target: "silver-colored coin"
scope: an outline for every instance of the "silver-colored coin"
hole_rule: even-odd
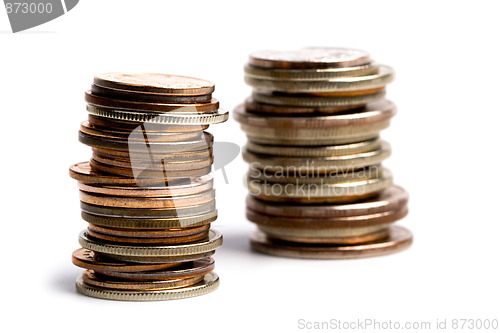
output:
[[[176,113],[172,112],[165,113],[143,112],[137,112],[106,108],[88,104],[87,106],[87,110],[90,114],[102,117],[121,120],[147,123],[151,123],[188,125],[200,125],[215,124],[224,122],[228,119],[229,115],[226,110],[220,109],[213,113],[206,113],[200,114],[184,112],[180,112]]]
[[[154,301],[180,299],[203,295],[214,291],[219,285],[219,276],[213,272],[210,273],[206,274],[203,281],[197,284],[188,287],[173,289],[143,290],[145,291],[130,291],[102,288],[85,284],[81,276],[76,279],[76,287],[79,292],[85,295],[103,299],[125,301]]]
[[[390,83],[394,80],[394,70],[387,66],[381,66],[378,73],[364,76],[337,78],[325,80],[315,80],[317,81],[307,80],[302,81],[296,80],[292,81],[288,80],[272,80],[245,76],[245,82],[249,85],[256,89],[292,93],[332,92],[353,91],[374,89],[383,87]]]
[[[302,96],[270,94],[263,91],[253,91],[252,96],[254,101],[266,104],[311,107],[330,107],[353,106],[359,106],[381,100],[385,97],[385,91],[382,91],[370,94],[353,96]]]
[[[266,170],[267,172],[280,171],[288,167],[294,167],[301,170],[306,173],[312,172],[319,173],[326,173],[333,170],[339,171],[346,170],[354,170],[381,163],[385,159],[389,157],[391,152],[390,146],[387,142],[383,142],[381,148],[373,151],[366,152],[355,154],[318,158],[302,157],[303,158],[277,156],[265,154],[256,154],[251,152],[245,147],[242,153],[243,159],[253,167],[262,170]]]
[[[214,230],[209,230],[209,235],[207,240],[187,244],[183,244],[164,246],[145,246],[119,245],[89,238],[85,229],[79,234],[79,242],[82,247],[99,253],[121,255],[127,256],[148,257],[173,256],[182,256],[200,253],[208,252],[216,249],[222,245],[222,235]]]
[[[247,77],[257,78],[271,80],[299,80],[303,81],[310,80],[321,80],[337,78],[354,77],[377,74],[378,72],[378,65],[374,64],[366,64],[368,65],[363,65],[351,67],[328,68],[314,69],[283,69],[263,68],[250,65],[245,65],[244,70]]]

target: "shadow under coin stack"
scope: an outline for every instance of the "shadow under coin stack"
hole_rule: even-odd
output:
[[[358,50],[338,48],[306,48],[294,51],[262,51],[251,54],[245,69],[245,80],[253,89],[252,96],[234,110],[234,115],[249,139],[243,151],[243,159],[250,164],[247,180],[249,195],[247,199],[247,218],[258,225],[258,231],[251,237],[251,246],[257,251],[273,255],[302,258],[326,259],[367,257],[395,252],[408,247],[414,238],[409,230],[392,224],[406,215],[408,195],[403,188],[393,185],[391,172],[380,165],[390,154],[390,146],[379,138],[379,132],[387,127],[396,111],[395,105],[384,98],[386,85],[394,79],[394,72],[390,67],[372,62],[368,53]]]
[[[131,74],[109,73],[95,76],[91,90],[85,94],[89,116],[80,126],[79,140],[92,148],[92,160],[70,166],[70,176],[78,181],[83,219],[89,223],[88,228],[80,233],[79,242],[82,247],[74,252],[72,258],[74,264],[86,269],[76,282],[76,289],[84,295],[107,299],[139,301],[177,299],[205,294],[217,288],[220,279],[213,271],[214,266],[213,253],[222,243],[222,235],[210,228],[210,223],[216,220],[215,194],[211,175],[213,136],[204,130],[210,125],[227,121],[228,113],[219,110],[219,102],[212,98],[213,83],[200,79],[160,74]]]

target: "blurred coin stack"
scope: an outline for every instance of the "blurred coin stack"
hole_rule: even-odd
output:
[[[372,62],[368,53],[359,50],[339,48],[306,48],[295,51],[262,51],[251,54],[245,69],[245,82],[254,88],[252,96],[234,110],[234,115],[249,139],[242,155],[250,167],[247,177],[248,194],[246,215],[249,220],[257,224],[259,230],[251,237],[251,245],[255,250],[273,255],[304,258],[347,258],[364,257],[396,252],[409,246],[413,240],[410,230],[392,224],[407,214],[408,194],[400,187],[393,185],[391,172],[380,165],[390,154],[390,146],[379,138],[379,132],[389,126],[390,120],[396,111],[394,104],[384,98],[386,85],[394,80],[394,72],[390,67]]]
[[[75,251],[72,258],[74,264],[85,269],[76,282],[77,290],[86,295],[105,299],[146,301],[183,298],[205,294],[217,288],[220,279],[213,271],[214,266],[213,253],[222,243],[222,234],[210,229],[210,225],[217,217],[213,181],[211,175],[213,136],[205,130],[209,125],[224,122],[228,117],[227,112],[220,111],[218,101],[211,96],[215,85],[205,80],[173,75],[108,73],[95,76],[91,89],[85,95],[89,117],[80,125],[79,140],[93,149],[90,161],[70,166],[70,176],[78,181],[83,219],[89,223],[88,228],[80,233],[79,242],[82,248]]]

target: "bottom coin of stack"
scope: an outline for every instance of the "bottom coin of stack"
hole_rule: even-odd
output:
[[[211,175],[213,135],[204,131],[209,125],[225,121],[228,114],[219,112],[217,100],[211,98],[213,84],[207,81],[191,78],[158,74],[129,74],[112,73],[95,76],[91,91],[86,92],[88,119],[80,125],[79,140],[93,149],[90,161],[70,166],[70,176],[79,182],[81,216],[88,224],[88,228],[80,233],[79,242],[82,247],[73,253],[72,260],[75,265],[86,269],[76,282],[76,288],[81,293],[93,297],[116,300],[145,301],[177,299],[206,294],[217,288],[220,279],[214,272],[214,252],[222,243],[222,235],[209,227],[217,217],[213,180]]]
[[[257,251],[279,256],[318,259],[356,258],[387,254],[402,250],[411,244],[413,237],[409,230],[392,224],[407,215],[408,194],[400,187],[393,185],[392,173],[381,164],[392,152],[388,143],[380,139],[379,133],[388,126],[396,111],[395,105],[385,98],[385,87],[394,79],[394,72],[390,67],[372,62],[368,54],[362,51],[338,48],[307,48],[294,51],[262,51],[251,54],[245,69],[245,81],[254,89],[251,97],[234,109],[234,116],[249,139],[243,151],[243,158],[250,166],[247,178],[248,195],[246,205],[246,217],[258,226],[258,230],[251,238],[251,247]]]

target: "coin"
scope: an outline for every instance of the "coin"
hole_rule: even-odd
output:
[[[364,104],[358,104],[338,106],[318,106],[276,105],[257,102],[251,96],[245,100],[245,111],[252,113],[258,113],[270,115],[308,115],[315,114],[319,115],[324,114],[333,114],[348,111],[352,111],[360,109],[364,107]]]
[[[203,276],[181,279],[177,279],[154,281],[135,281],[131,282],[127,281],[122,281],[114,279],[107,279],[97,276],[92,270],[85,270],[82,274],[82,282],[89,286],[99,287],[108,289],[123,290],[138,290],[171,289],[185,287],[198,283],[203,280]]]
[[[372,165],[380,164],[382,161],[390,156],[391,150],[389,144],[384,141],[380,149],[373,151],[347,155],[324,157],[285,157],[266,154],[256,154],[251,152],[245,147],[242,153],[244,161],[251,164],[251,168],[255,168],[269,172],[277,171],[278,172],[286,168],[296,168],[305,173],[323,174],[327,174],[332,171],[342,172],[345,171],[351,171],[363,168]]]
[[[225,122],[228,118],[228,112],[222,109],[213,107],[206,110],[200,106],[196,106],[189,104],[163,106],[162,111],[167,113],[146,112],[135,112],[134,109],[121,109],[118,107],[101,107],[90,103],[87,107],[87,111],[92,115],[118,120],[133,122],[139,122],[149,124],[183,125],[183,126],[192,125],[204,125],[215,124]]]
[[[142,230],[147,229],[159,229],[195,226],[206,225],[216,220],[217,216],[217,210],[209,211],[209,212],[182,217],[160,218],[141,217],[137,218],[129,217],[119,217],[96,215],[83,211],[82,211],[81,216],[86,222],[103,227],[108,227],[132,229],[138,229]]]
[[[252,94],[252,99],[257,102],[268,104],[305,107],[316,107],[318,108],[333,107],[360,106],[366,104],[375,102],[384,98],[386,92],[382,90],[377,92],[354,96],[321,96],[290,94],[269,93],[264,91],[254,91]]]
[[[282,129],[321,129],[347,127],[366,125],[390,120],[396,113],[396,108],[394,104],[388,100],[383,100],[368,104],[361,109],[356,110],[356,112],[348,111],[342,112],[334,115],[306,116],[299,116],[295,115],[289,116],[279,116],[261,115],[248,112],[245,105],[240,105],[235,108],[233,114],[235,119],[242,124],[255,127],[260,127]]]
[[[198,95],[184,95],[162,94],[143,93],[135,91],[104,87],[96,84],[92,84],[91,89],[92,94],[109,98],[120,100],[128,100],[136,102],[159,103],[198,103],[209,102],[212,98],[212,94]]]
[[[335,92],[345,92],[350,91],[352,92],[379,88],[383,88],[394,80],[394,71],[390,67],[381,65],[377,73],[369,75],[353,77],[342,77],[325,80],[306,80],[302,81],[298,80],[271,80],[249,76],[245,76],[245,82],[249,85],[257,89],[261,89],[273,91],[277,91],[291,93]]]
[[[161,246],[141,246],[119,245],[107,242],[95,240],[88,237],[85,230],[80,233],[79,238],[80,245],[84,248],[105,254],[122,255],[142,257],[179,256],[208,252],[217,249],[222,243],[222,235],[214,230],[210,230],[208,240],[189,244]]]
[[[127,291],[102,288],[90,286],[84,283],[81,277],[78,278],[76,282],[76,287],[79,292],[85,295],[93,297],[111,300],[130,301],[148,301],[171,300],[199,296],[209,293],[217,289],[219,282],[218,276],[213,272],[206,275],[203,281],[197,284],[185,288],[169,289],[166,290],[162,289],[138,291]]]
[[[140,264],[136,264],[114,261],[107,261],[97,258],[96,254],[90,250],[81,248],[73,252],[72,259],[73,264],[79,267],[96,271],[101,272],[121,271],[132,272],[155,271],[175,267],[179,265],[179,263],[172,263]]]
[[[344,245],[316,246],[311,246],[288,242],[273,240],[267,237],[261,232],[257,232],[252,235],[251,242],[251,246],[256,251],[272,255],[296,258],[311,259],[343,259],[364,258],[395,253],[403,250],[409,247],[413,240],[413,235],[409,230],[400,226],[391,226],[389,230],[389,234],[387,238],[369,243]]]
[[[117,244],[144,245],[162,245],[185,244],[200,241],[206,239],[209,231],[193,235],[173,237],[152,238],[132,237],[115,236],[95,231],[95,229],[89,227],[86,234],[96,240],[100,240],[108,242],[112,242]]]
[[[371,140],[353,143],[327,146],[315,146],[311,147],[291,146],[268,145],[260,144],[251,141],[247,141],[246,148],[248,151],[259,154],[290,157],[307,157],[316,158],[349,155],[369,152],[380,149],[383,141],[377,138]]]
[[[399,210],[406,206],[408,202],[408,193],[402,188],[398,186],[392,185],[371,199],[350,204],[338,205],[339,204],[329,205],[285,205],[261,201],[250,195],[247,196],[246,204],[249,209],[267,215],[282,217],[313,218],[346,218],[351,220],[355,217],[361,216],[365,216]]]
[[[266,50],[254,52],[249,56],[249,64],[254,66],[268,68],[297,69],[320,68],[326,68],[349,67],[369,64],[371,61],[369,54],[364,51],[352,49],[333,47],[308,47],[295,50]]]
[[[158,94],[182,96],[201,95],[213,93],[215,87],[212,82],[205,80],[196,78],[177,75],[173,75],[153,73],[103,73],[94,76],[94,83],[103,87],[118,89],[129,90],[139,92],[145,92],[153,94]]]
[[[91,114],[88,114],[88,122],[93,125],[101,128],[114,129],[126,131],[131,131],[139,128],[143,128],[149,132],[166,132],[171,133],[173,132],[178,133],[197,132],[205,130],[210,126],[208,125],[188,125],[153,123],[144,123],[128,120],[122,120],[103,117]],[[90,106],[90,110],[101,109],[106,110],[106,109]]]
[[[140,230],[142,229],[126,229],[120,228],[106,227],[90,224],[89,223],[88,230],[90,230],[102,234],[119,237],[130,238],[174,238],[178,237],[187,236],[197,235],[201,233],[205,233],[210,228],[209,224],[199,226],[158,229]]]
[[[313,81],[318,80],[325,80],[337,78],[354,77],[377,74],[380,66],[372,64],[368,64],[366,65],[354,66],[350,67],[299,69],[283,69],[265,68],[248,65],[244,66],[245,75],[249,77],[273,80],[304,81],[309,80]]]

